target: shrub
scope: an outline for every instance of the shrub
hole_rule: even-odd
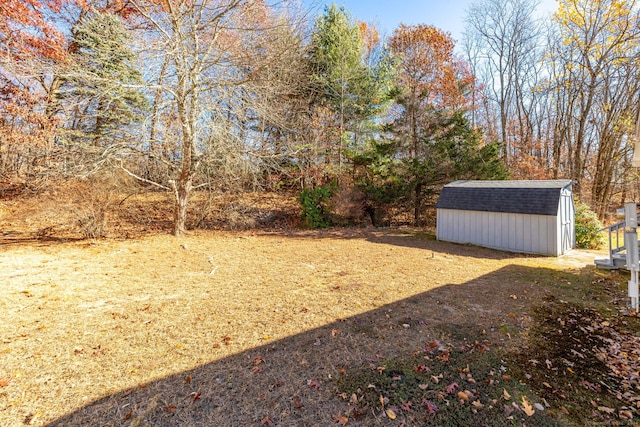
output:
[[[576,200],[575,224],[576,244],[576,248],[591,249],[598,249],[604,244],[603,237],[600,231],[603,227],[603,225],[596,215],[586,204]]]
[[[334,186],[317,186],[313,188],[306,188],[300,193],[299,200],[302,210],[302,217],[303,225],[307,228],[313,229],[324,228],[331,226],[329,202],[334,190]]]

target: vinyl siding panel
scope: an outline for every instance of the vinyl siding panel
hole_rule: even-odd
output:
[[[437,209],[437,240],[476,245],[506,251],[556,256],[560,254],[560,243],[558,237],[559,224],[557,216],[472,211],[445,209]]]

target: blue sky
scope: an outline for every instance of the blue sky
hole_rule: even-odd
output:
[[[401,22],[408,25],[417,24],[428,24],[449,32],[455,40],[459,41],[462,35],[467,9],[475,0],[334,0],[304,0],[307,5],[314,4],[318,14],[322,13],[325,4],[335,3],[340,6],[344,6],[355,19],[375,23],[382,35],[390,35]],[[540,0],[540,13],[549,13],[556,9],[556,0]]]

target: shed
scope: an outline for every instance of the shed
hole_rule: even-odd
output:
[[[444,187],[436,205],[437,211],[437,239],[445,241],[473,244],[505,251],[560,256],[575,247],[575,210],[572,191],[573,180],[520,180],[486,181],[455,181]]]

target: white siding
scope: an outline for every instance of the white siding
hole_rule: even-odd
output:
[[[560,249],[558,216],[553,216],[521,214],[485,212],[445,209],[437,209],[437,236],[438,240],[460,243],[468,243],[506,251],[548,255],[556,256],[561,254]]]

